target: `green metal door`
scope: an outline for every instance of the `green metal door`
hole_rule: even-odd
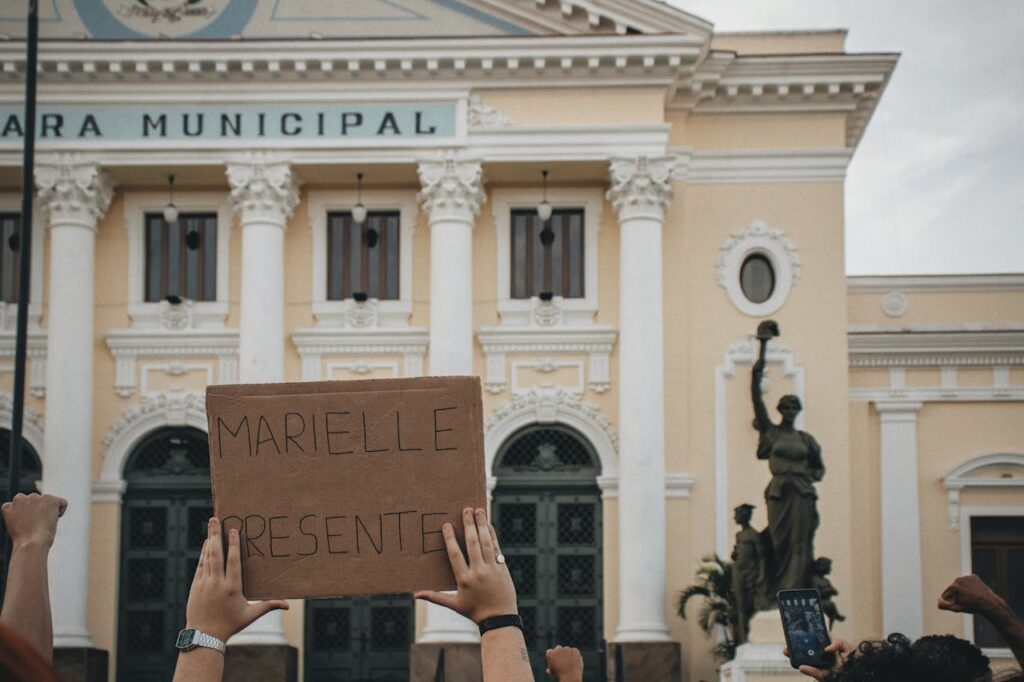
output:
[[[584,659],[586,680],[599,680],[603,666],[602,551],[602,514],[600,492],[596,485],[599,463],[588,443],[576,432],[558,425],[526,428],[510,438],[496,459],[495,472],[498,478],[493,500],[492,513],[499,540],[514,580],[530,658],[537,679],[545,679],[545,651],[558,644],[580,648]]]
[[[307,682],[354,682],[358,681],[393,682],[406,682],[409,678],[409,651],[414,635],[414,604],[410,595],[389,595],[385,596],[324,600],[307,600],[305,612],[305,630],[304,677]]]
[[[129,458],[125,474],[127,484],[122,513],[119,602],[117,679],[126,682],[166,682],[173,674],[176,659],[175,636],[184,625],[188,592],[212,511],[207,440],[206,434],[194,428],[160,429],[144,439]]]

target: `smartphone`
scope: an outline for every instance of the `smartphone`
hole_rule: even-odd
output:
[[[802,665],[808,665],[822,669],[830,669],[834,661],[834,655],[823,651],[831,642],[822,611],[819,593],[813,589],[784,590],[777,593],[777,599],[792,668],[798,668]]]

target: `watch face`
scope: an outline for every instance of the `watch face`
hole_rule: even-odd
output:
[[[181,649],[187,649],[192,647],[193,638],[196,631],[193,629],[184,629],[179,632],[176,644],[176,648]]]

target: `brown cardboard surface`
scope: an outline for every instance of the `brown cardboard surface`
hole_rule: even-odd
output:
[[[209,386],[206,397],[214,510],[226,530],[240,530],[244,593],[248,599],[287,598],[316,598],[409,592],[422,589],[453,589],[455,585],[440,530],[445,521],[452,522],[462,543],[461,509],[486,506],[480,378],[476,377],[434,377],[405,379]]]

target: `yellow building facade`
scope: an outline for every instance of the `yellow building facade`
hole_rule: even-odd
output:
[[[43,4],[26,441],[38,456],[42,489],[70,498],[51,566],[56,642],[71,663],[99,665],[94,650],[107,651],[109,680],[157,679],[173,660],[197,526],[210,510],[203,451],[205,385],[475,373],[483,381],[487,468],[493,512],[517,581],[533,656],[558,642],[583,648],[592,680],[625,666],[628,679],[710,680],[720,675],[703,632],[675,614],[676,598],[706,554],[732,552],[735,505],[755,504],[754,526],[763,527],[767,466],[757,461],[749,387],[759,321],[777,319],[783,334],[768,347],[766,402],[794,392],[806,405],[799,424],[821,443],[827,472],[821,484],[816,554],[833,558],[838,607],[848,616],[834,632],[852,641],[892,631],[975,635],[997,661],[1010,659],[970,618],[936,611],[933,601],[955,575],[980,570],[1021,594],[1019,558],[1024,539],[1024,276],[847,277],[844,270],[844,176],[897,60],[894,54],[847,54],[842,31],[722,34],[710,22],[655,1],[498,0],[367,2],[356,8],[294,1],[122,3],[58,0]],[[442,649],[451,672],[475,647],[473,625],[444,611],[397,598],[302,604],[260,621],[233,642],[272,679],[431,679]],[[0,351],[5,358],[0,426],[10,427],[14,318],[11,231],[19,213],[24,47],[14,10],[2,10],[0,27],[16,39],[0,46],[0,217],[4,226]],[[739,661],[722,674],[740,682],[792,676],[778,646]],[[536,213],[545,200],[553,210],[548,233]]]

